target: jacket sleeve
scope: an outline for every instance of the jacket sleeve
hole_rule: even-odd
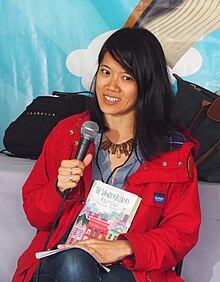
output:
[[[22,190],[23,196],[23,204],[26,215],[31,225],[40,230],[50,230],[62,200],[62,198],[56,190],[57,175],[61,160],[70,158],[71,150],[71,143],[69,139],[61,134],[62,130],[61,126],[56,126],[49,135],[45,142],[42,152],[27,180],[24,185]],[[62,213],[68,212],[79,195],[79,185],[73,191],[70,198],[65,201],[62,211]],[[58,155],[58,151],[65,150],[61,148],[67,148],[63,153],[63,158],[59,160]],[[63,143],[59,143],[61,139]]]
[[[190,250],[196,243],[198,239],[199,230],[201,218],[198,190],[197,171],[192,157],[189,154],[188,161],[190,160],[190,167],[189,172],[190,176],[188,181],[171,183],[169,186],[167,193],[167,201],[164,208],[157,227],[146,232],[141,232],[143,233],[132,231],[131,233],[123,234],[129,241],[133,247],[134,253],[134,257],[125,257],[123,260],[124,265],[130,270],[145,271],[168,269],[176,265]],[[119,239],[124,237],[120,236]]]

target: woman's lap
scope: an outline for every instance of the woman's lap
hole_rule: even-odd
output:
[[[53,282],[51,281],[59,282],[63,281],[68,282],[73,282],[71,281],[80,282],[134,282],[136,281],[134,277],[132,272],[126,269],[119,264],[109,266],[111,272],[107,273],[103,268],[100,268],[98,264],[94,258],[89,254],[83,250],[79,249],[70,249],[42,259],[41,264],[39,276],[39,282]],[[36,278],[35,275],[31,282],[35,281]]]

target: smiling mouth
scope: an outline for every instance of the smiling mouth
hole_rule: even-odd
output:
[[[115,97],[111,97],[106,95],[104,95],[105,99],[110,102],[116,102],[120,101],[120,99]]]

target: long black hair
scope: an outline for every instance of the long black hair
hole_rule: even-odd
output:
[[[111,35],[105,42],[100,51],[98,58],[98,69],[99,67],[106,52],[107,52],[135,79],[138,89],[138,94],[136,110],[135,129],[135,143],[138,143],[140,151],[144,159],[148,160],[156,156],[161,152],[170,150],[169,135],[169,130],[179,130],[180,121],[177,108],[174,99],[174,95],[169,78],[165,56],[161,45],[156,37],[149,31],[143,28],[122,28]],[[95,94],[92,104],[91,111],[91,115],[92,119],[99,123],[100,127],[103,131],[107,130],[104,119],[104,116],[99,106],[95,91],[96,83],[96,74],[93,81],[92,88]]]

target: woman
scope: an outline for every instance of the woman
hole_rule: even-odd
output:
[[[200,211],[198,193],[196,168],[193,159],[197,146],[196,142],[181,129],[170,83],[167,72],[165,57],[159,42],[148,30],[139,28],[122,28],[109,37],[101,49],[98,60],[98,68],[93,84],[95,96],[90,112],[70,117],[60,122],[46,140],[42,153],[23,188],[24,208],[30,223],[37,228],[38,232],[29,247],[18,261],[18,267],[12,281],[35,281],[37,274],[40,281],[93,281],[126,282],[141,281],[183,281],[172,269],[189,251],[197,242],[200,223]],[[118,240],[112,241],[97,239],[90,239],[70,244],[65,244],[73,222],[82,208],[89,191],[91,183],[94,178],[139,195],[142,200],[128,233],[119,235]],[[88,153],[83,161],[74,159],[82,125],[86,120],[93,120],[99,124],[100,132],[91,146]],[[35,273],[39,262],[35,257],[35,253],[42,250],[56,216],[64,191],[69,188],[73,188],[65,202],[57,225],[49,241],[47,248],[61,248],[75,245],[82,249],[73,249],[42,259],[39,274]],[[96,261],[90,254],[104,264],[110,264],[111,273],[106,273],[102,268],[98,267]],[[123,151],[118,145],[123,143],[128,150]]]

